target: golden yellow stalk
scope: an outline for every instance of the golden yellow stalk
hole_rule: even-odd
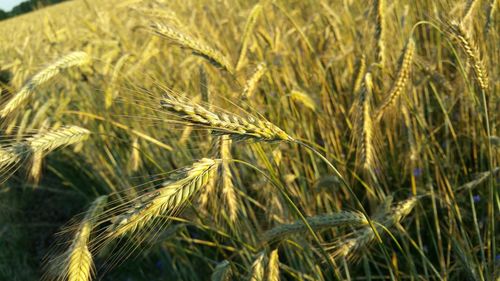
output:
[[[239,71],[243,64],[244,58],[246,55],[247,50],[248,46],[248,42],[250,38],[258,18],[262,10],[262,5],[259,3],[254,6],[247,19],[245,26],[240,49],[238,60],[236,64],[236,70]]]

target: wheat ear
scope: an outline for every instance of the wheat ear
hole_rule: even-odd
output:
[[[248,99],[253,96],[253,95],[258,83],[267,70],[266,64],[265,63],[261,63],[257,65],[256,69],[250,78],[246,81],[245,86],[242,93],[242,98],[244,99]]]
[[[80,227],[74,238],[72,245],[69,251],[68,270],[67,268],[68,281],[86,281],[91,279],[93,265],[92,256],[88,248],[88,244],[91,232],[95,224],[97,215],[102,211],[103,207],[107,200],[107,196],[100,196],[92,204],[80,226]]]
[[[252,139],[262,141],[292,141],[293,139],[281,129],[268,121],[251,116],[241,117],[234,114],[222,113],[216,113],[207,109],[202,106],[172,95],[164,95],[160,102],[162,108],[172,113],[188,124],[208,128],[212,130],[212,134],[219,135],[229,135],[232,140],[241,140]]]
[[[270,253],[267,268],[267,280],[270,281],[279,281],[280,279],[279,272],[280,274],[279,263],[279,258],[278,251],[279,250],[275,249]]]
[[[261,251],[257,256],[252,264],[251,269],[251,274],[249,280],[252,281],[264,281],[265,275],[265,264],[266,260],[265,251]]]
[[[413,197],[396,204],[391,207],[389,211],[385,212],[381,212],[373,218],[374,222],[373,223],[375,230],[370,226],[367,225],[351,234],[349,238],[342,240],[337,246],[332,254],[333,258],[339,257],[354,258],[354,255],[361,250],[366,248],[370,243],[374,241],[377,236],[378,235],[374,232],[381,233],[393,226],[394,224],[398,223],[411,212],[418,201],[418,197]]]
[[[176,211],[199,190],[204,187],[213,175],[215,168],[220,164],[220,160],[203,158],[184,170],[175,174],[175,179],[167,182],[157,190],[149,192],[131,201],[128,208],[125,209],[123,213],[119,214],[111,220],[112,224],[107,229],[107,234],[108,238],[117,238],[127,234],[131,234],[143,228],[157,218]]]
[[[236,70],[238,71],[241,67],[243,65],[243,61],[247,51],[248,46],[248,42],[252,33],[258,18],[262,10],[262,5],[259,3],[254,6],[248,17],[246,22],[241,44],[240,49],[238,60],[236,64]]]
[[[376,48],[376,59],[383,69],[384,68],[385,62],[385,4],[384,0],[375,0],[376,18],[375,32]]]
[[[230,162],[232,158],[231,151],[232,140],[227,135],[219,136],[219,146],[220,158],[223,160],[218,170],[218,183],[222,188],[222,192],[224,201],[227,205],[229,215],[229,219],[233,224],[236,220],[238,211],[238,201],[233,183],[233,179],[229,165],[229,160]]]
[[[382,104],[379,108],[376,114],[376,120],[380,121],[385,111],[391,106],[395,103],[396,99],[400,96],[404,89],[407,83],[410,73],[412,61],[415,49],[415,42],[411,37],[406,45],[405,50],[400,60],[399,68],[397,74],[396,78],[393,84],[389,93]]]
[[[232,74],[234,73],[234,67],[230,64],[229,59],[225,57],[222,53],[203,42],[192,37],[170,26],[158,23],[153,23],[151,26],[152,31],[156,34],[162,37],[167,38],[184,47],[188,48],[192,50],[193,54],[200,56],[206,59],[211,63],[216,66],[225,70]]]
[[[360,97],[361,109],[362,109],[361,113],[360,128],[361,141],[360,145],[361,157],[364,169],[369,171],[373,168],[375,160],[375,151],[373,145],[373,128],[371,112],[371,102],[372,92],[373,86],[371,73],[367,72],[365,76],[364,81],[364,85],[363,90]]]
[[[318,230],[335,227],[346,225],[354,225],[367,224],[366,218],[362,214],[346,211],[341,212],[315,216],[306,218],[306,221],[313,230]],[[263,238],[264,241],[274,241],[293,234],[306,232],[308,229],[306,224],[302,220],[298,220],[293,223],[279,225],[264,233]]]
[[[33,93],[37,87],[46,82],[61,72],[61,70],[75,66],[83,65],[89,62],[90,60],[89,56],[84,52],[73,52],[61,58],[48,66],[33,76],[21,89],[12,99],[8,101],[6,105],[0,111],[0,116],[5,117],[14,111],[30,97]]]
[[[464,28],[462,24],[456,23],[451,23],[450,25],[451,33],[466,54],[468,60],[471,64],[478,83],[481,90],[486,91],[488,90],[489,81],[488,80],[488,75],[485,67],[480,55],[480,52],[475,42]]]
[[[86,140],[89,137],[90,133],[88,130],[77,126],[65,126],[58,129],[49,130],[45,132],[35,135],[27,139],[26,142],[30,149],[35,152],[40,151],[46,153],[54,150],[58,148],[67,146],[73,144],[79,143]]]

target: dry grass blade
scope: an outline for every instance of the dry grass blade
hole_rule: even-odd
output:
[[[411,37],[406,45],[405,50],[400,61],[398,73],[389,93],[378,110],[376,114],[376,120],[379,122],[386,110],[394,104],[396,100],[402,93],[407,83],[410,73],[412,61],[415,49],[415,42]]]
[[[281,129],[268,121],[251,116],[241,117],[234,114],[222,113],[216,113],[209,110],[202,106],[175,96],[165,94],[160,101],[162,108],[172,113],[188,124],[191,125],[202,126],[200,127],[211,129],[213,134],[218,135],[229,135],[231,139],[238,140],[254,139],[260,141],[292,141],[293,139]]]
[[[84,52],[73,52],[61,58],[48,66],[33,76],[10,101],[0,110],[0,116],[5,117],[9,114],[14,111],[26,101],[33,93],[37,87],[46,82],[61,72],[61,70],[75,66],[84,65],[90,61],[90,57]]]
[[[162,37],[167,38],[182,46],[183,47],[191,49],[193,53],[206,59],[211,63],[216,66],[225,70],[232,74],[234,73],[234,68],[226,57],[220,52],[205,43],[190,36],[170,26],[158,23],[151,24],[152,31],[156,34]]]

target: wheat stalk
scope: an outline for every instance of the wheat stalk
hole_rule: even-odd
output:
[[[179,31],[172,27],[164,24],[157,23],[153,23],[151,26],[152,31],[156,34],[162,37],[167,38],[184,47],[188,48],[192,50],[193,54],[200,56],[206,59],[211,63],[216,66],[225,70],[232,74],[234,73],[234,69],[229,60],[222,53],[203,42],[192,37]]]
[[[376,114],[376,118],[377,122],[381,119],[385,111],[391,106],[395,103],[396,99],[400,96],[404,89],[407,83],[410,73],[412,61],[415,49],[415,45],[414,41],[411,37],[406,45],[405,50],[400,61],[399,69],[395,80],[393,84],[389,93],[382,104],[379,108]]]
[[[240,49],[238,60],[236,64],[236,70],[238,71],[242,67],[244,58],[246,54],[249,40],[258,18],[262,10],[262,5],[259,3],[254,6],[247,19],[245,26]]]
[[[111,225],[107,227],[106,233],[109,238],[117,238],[127,234],[131,234],[141,229],[160,216],[176,211],[199,190],[204,187],[213,175],[215,168],[220,164],[220,160],[203,158],[184,170],[175,174],[175,180],[165,182],[162,187],[157,190],[149,192],[131,201],[126,209],[111,220]]]
[[[215,113],[198,104],[190,102],[174,96],[165,94],[160,101],[162,108],[174,114],[186,123],[211,129],[213,134],[218,135],[229,135],[231,139],[240,140],[252,139],[262,141],[292,141],[293,139],[281,129],[268,121],[251,116],[241,117],[234,114],[224,113]]]
[[[14,111],[22,104],[32,95],[36,88],[48,81],[55,76],[61,72],[61,70],[75,66],[84,65],[90,61],[90,57],[84,52],[77,51],[69,54],[59,59],[42,70],[33,76],[9,102],[0,110],[0,116],[5,117]]]

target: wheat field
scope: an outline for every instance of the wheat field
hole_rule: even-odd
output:
[[[500,280],[500,141],[498,120],[500,108],[500,2],[496,0],[288,0],[123,0],[73,0],[0,22],[0,57],[0,280],[253,280]]]

